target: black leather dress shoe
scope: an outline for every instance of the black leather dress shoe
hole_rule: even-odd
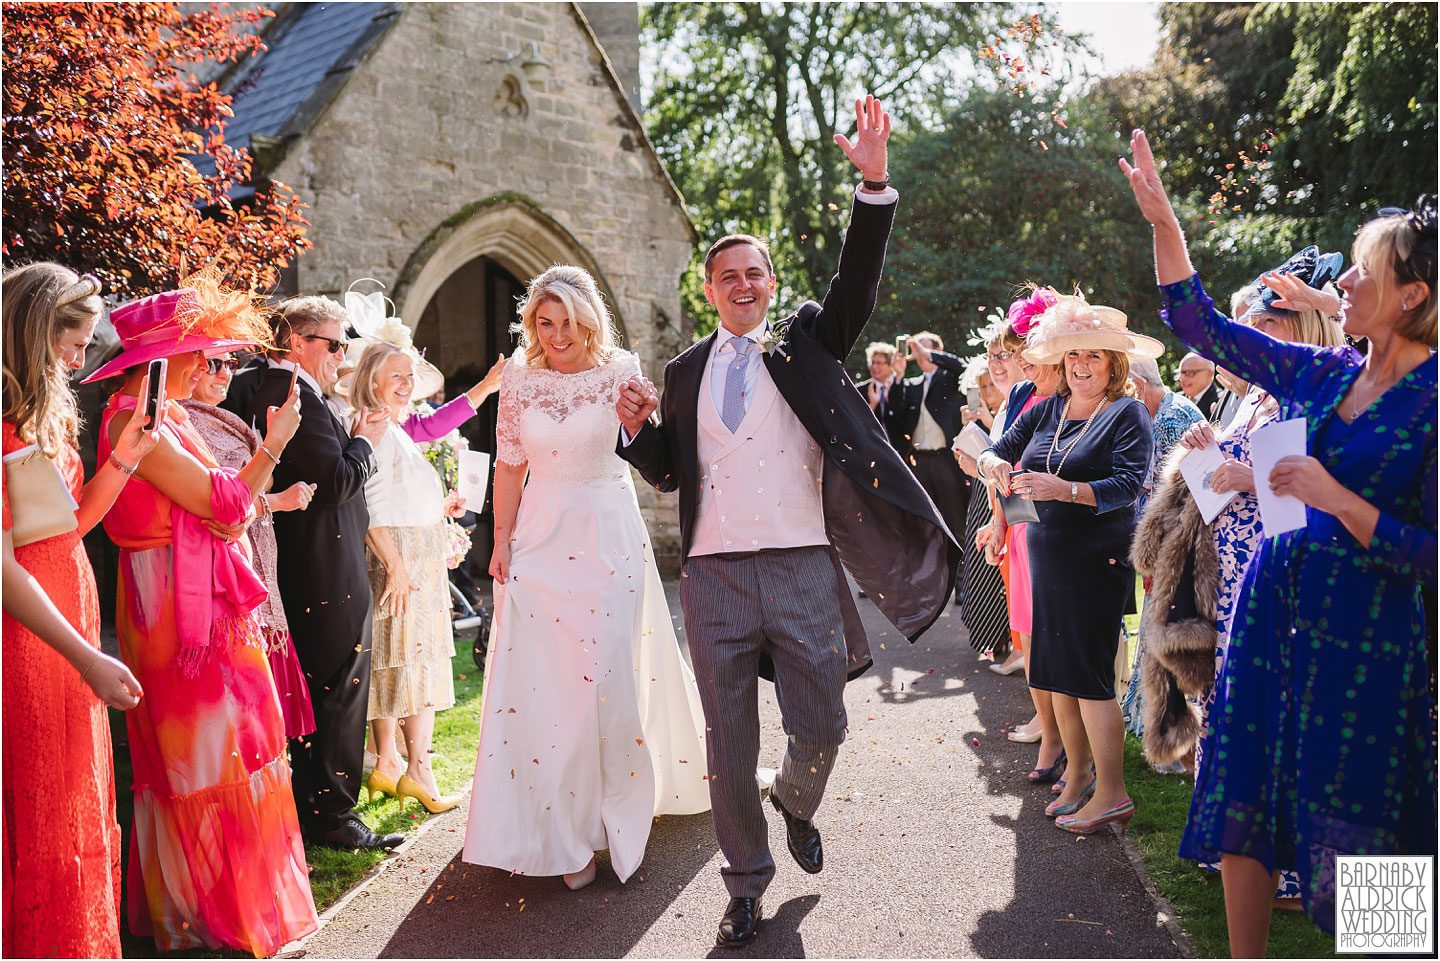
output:
[[[773,805],[782,815],[786,823],[788,848],[797,863],[807,872],[812,874],[819,873],[823,867],[823,851],[820,833],[811,821],[796,818],[786,810],[772,791],[770,798]]]
[[[405,839],[404,835],[397,833],[378,835],[374,833],[357,818],[349,818],[341,826],[323,835],[319,841],[322,845],[342,849],[362,849],[366,850],[391,849],[399,846]]]
[[[716,944],[720,948],[740,948],[755,940],[762,915],[761,899],[748,897],[732,897],[719,925]]]

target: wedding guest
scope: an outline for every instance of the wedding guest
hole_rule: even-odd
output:
[[[316,730],[308,686],[293,646],[276,577],[277,551],[272,518],[278,512],[307,509],[315,490],[314,485],[299,481],[280,493],[259,493],[255,500],[255,521],[247,528],[244,540],[248,545],[252,565],[264,583],[268,594],[257,611],[264,633],[271,671],[277,690],[287,739],[302,737]],[[260,436],[237,416],[218,406],[226,398],[233,376],[242,363],[229,353],[208,357],[190,399],[180,401],[193,426],[221,468],[237,472],[259,452]]]
[[[1359,229],[1353,248],[1354,265],[1340,277],[1344,334],[1368,342],[1368,352],[1285,343],[1218,313],[1190,264],[1183,235],[1143,131],[1135,130],[1130,143],[1135,163],[1120,161],[1143,215],[1152,224],[1165,321],[1183,341],[1272,394],[1282,419],[1305,418],[1308,454],[1284,456],[1262,483],[1307,505],[1305,526],[1261,541],[1244,582],[1205,739],[1204,757],[1182,845],[1181,856],[1221,860],[1232,954],[1249,958],[1265,952],[1276,869],[1297,869],[1307,912],[1327,932],[1336,926],[1336,855],[1436,854],[1436,776],[1424,589],[1436,581],[1436,216],[1434,196],[1423,197],[1412,211],[1385,211]],[[1336,586],[1362,603],[1334,603]]]
[[[0,815],[3,819],[3,956],[8,957],[119,957],[120,833],[116,813],[111,739],[106,705],[128,711],[140,701],[142,687],[126,664],[100,651],[100,615],[96,580],[81,540],[110,507],[137,464],[155,447],[156,436],[139,417],[127,428],[90,483],[85,485],[77,441],[79,418],[68,378],[80,368],[103,310],[99,280],[54,263],[37,262],[6,271],[3,280],[3,451],[6,461],[3,503],[3,777],[0,781]],[[41,537],[47,518],[26,517],[39,506],[11,501],[8,472],[25,460],[28,446],[34,467],[48,462],[57,492],[72,499],[74,515],[54,517],[56,533]],[[28,536],[14,544],[17,519]]]
[[[956,446],[954,453],[957,462],[974,484],[961,546],[963,551],[957,593],[962,599],[961,618],[967,629],[972,648],[981,653],[990,653],[1012,642],[1006,590],[1000,567],[986,563],[976,538],[979,531],[991,524],[993,517],[991,498],[972,458]],[[1021,376],[1018,364],[1011,353],[1003,349],[1003,322],[991,334],[987,341],[985,358],[987,370],[981,381],[982,404],[986,412],[992,411],[989,429],[993,442],[1003,430],[1003,408],[1006,395]],[[967,407],[961,409],[963,418],[976,421],[982,414]],[[1015,652],[1016,659],[1023,657],[1023,652]]]
[[[1033,574],[1044,589],[1033,593],[1033,632],[1029,649],[1029,684],[1049,691],[1067,760],[1065,787],[1045,811],[1062,830],[1089,835],[1109,823],[1126,824],[1135,811],[1123,777],[1123,724],[1115,694],[1115,663],[1127,593],[1134,595],[1134,574],[1127,558],[1135,521],[1135,504],[1153,445],[1148,413],[1142,403],[1128,396],[1128,357],[1158,357],[1165,348],[1155,339],[1129,332],[1122,311],[1090,304],[1078,295],[1062,297],[1044,314],[1030,335],[1025,352],[1035,363],[1063,363],[1064,376],[1054,396],[1023,413],[981,460],[980,469],[1007,496],[1013,491],[1035,504],[1039,520],[1028,525],[1027,540]],[[1022,472],[1011,478],[1012,463],[1021,464]]]
[[[903,381],[905,362],[893,344],[882,342],[873,342],[866,347],[866,356],[870,377],[857,383],[856,387],[884,428],[893,446],[899,451],[906,443],[900,420],[902,409],[900,402],[904,392]]]
[[[405,337],[392,335],[391,342],[376,342],[365,348],[347,391],[358,410],[387,410],[390,419],[375,451],[376,469],[364,486],[369,528],[366,535],[373,606],[371,637],[371,674],[367,714],[378,759],[365,785],[370,792],[414,799],[432,814],[451,810],[460,798],[441,796],[429,759],[435,713],[455,705],[451,663],[456,648],[451,627],[447,567],[450,550],[446,518],[464,514],[464,502],[454,493],[447,494],[437,471],[402,427],[414,397],[433,394],[444,377],[410,347],[397,344]],[[409,763],[403,766],[396,748],[397,721]],[[395,325],[409,333],[397,319]]]
[[[1136,398],[1144,403],[1151,417],[1153,449],[1136,507],[1137,516],[1143,516],[1147,502],[1155,487],[1155,478],[1178,440],[1192,426],[1206,420],[1199,410],[1182,394],[1171,391],[1164,385],[1157,361],[1147,358],[1137,358],[1130,361],[1130,375]],[[1145,650],[1145,634],[1143,624],[1144,605],[1149,603],[1148,589],[1141,609],[1142,623],[1126,693],[1122,701],[1122,711],[1128,732],[1138,737],[1143,734],[1143,715],[1140,681]]]
[[[375,835],[353,811],[360,791],[370,678],[371,591],[363,540],[369,525],[363,487],[375,470],[374,448],[385,430],[389,412],[362,410],[352,434],[324,400],[335,381],[346,350],[345,309],[329,298],[308,295],[281,303],[276,326],[278,337],[262,381],[241,418],[251,423],[288,394],[292,380],[296,383],[303,417],[294,441],[285,448],[275,467],[275,484],[283,489],[301,481],[316,486],[308,509],[273,516],[278,551],[277,580],[293,642],[309,687],[316,725],[314,734],[291,743],[295,799],[307,841],[339,848],[395,848],[404,838],[398,834]]]
[[[1010,658],[1002,663],[989,665],[991,671],[1004,675],[1029,670],[1028,653],[1032,628],[1033,571],[1029,558],[1026,523],[1006,525],[1003,512],[996,505],[991,529],[976,535],[989,561],[998,562],[1007,586],[1008,614],[1016,642]],[[1023,413],[1052,396],[1064,377],[1060,365],[1034,363],[1025,352],[1027,339],[1041,316],[1058,302],[1058,294],[1051,288],[1034,288],[1029,295],[1012,303],[1007,313],[1007,325],[1002,335],[1002,347],[1014,357],[1021,377],[1006,402],[1003,430],[1008,430]],[[1061,776],[1066,760],[1049,690],[1028,686],[1035,713],[1030,720],[1007,735],[1012,741],[1039,744],[1036,766],[1026,776],[1031,783],[1055,783]]]
[[[224,290],[209,271],[187,279],[185,286],[124,304],[110,314],[123,351],[86,380],[124,376],[102,417],[99,456],[108,457],[135,414],[148,361],[169,357],[157,446],[139,465],[103,525],[121,551],[116,625],[121,655],[145,688],[145,698],[125,717],[133,772],[134,820],[128,870],[128,927],[133,934],[152,937],[162,952],[206,946],[269,955],[318,926],[286,761],[284,724],[257,611],[267,595],[241,544],[256,496],[268,487],[274,463],[300,423],[295,391],[267,415],[267,443],[236,472],[220,467],[177,400],[189,399],[209,352],[222,353],[267,342],[270,328],[249,294]]]
[[[637,357],[616,347],[612,320],[593,278],[580,267],[558,265],[532,279],[518,313],[521,349],[511,358],[502,382],[496,433],[495,540],[490,569],[496,588],[495,618],[487,662],[485,699],[463,859],[518,874],[561,876],[572,891],[594,882],[597,851],[609,848],[611,868],[623,883],[638,870],[657,814],[695,814],[709,809],[702,712],[695,679],[680,652],[629,469],[613,450],[620,423],[613,402],[620,384],[640,371]]]
[[[1179,381],[1183,395],[1196,406],[1208,420],[1215,414],[1220,390],[1219,385],[1215,382],[1216,366],[1214,362],[1191,351],[1182,358],[1179,368]]]
[[[938,509],[952,535],[963,531],[971,486],[951,453],[951,444],[961,428],[960,408],[964,405],[965,395],[959,383],[967,365],[964,360],[943,350],[943,340],[933,332],[923,331],[908,338],[909,357],[916,362],[922,374],[905,381],[896,414],[896,426],[902,438],[902,446],[897,448]]]

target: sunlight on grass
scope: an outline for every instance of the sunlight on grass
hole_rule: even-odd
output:
[[[1181,925],[1192,940],[1199,957],[1230,957],[1221,882],[1217,874],[1200,869],[1195,863],[1180,859],[1177,852],[1188,814],[1194,782],[1188,775],[1162,775],[1154,772],[1143,758],[1138,740],[1126,737],[1126,783],[1137,810],[1129,826],[1130,836],[1142,853],[1149,877],[1174,907]],[[1304,913],[1278,910],[1274,913],[1267,955],[1274,958],[1335,957],[1334,938],[1320,931]]]

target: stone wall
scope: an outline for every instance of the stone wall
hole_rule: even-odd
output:
[[[640,84],[639,58],[639,7],[637,3],[621,2],[587,2],[578,4],[600,41],[632,105],[639,112],[643,112]]]
[[[696,240],[675,191],[650,151],[576,9],[569,3],[436,4],[408,4],[307,135],[292,146],[273,173],[311,203],[313,249],[298,260],[298,284],[301,291],[337,294],[359,277],[376,277],[394,289],[415,257],[425,255],[427,239],[443,233],[483,202],[498,195],[517,195],[561,226],[599,271],[612,296],[626,341],[658,383],[663,363],[683,347],[677,284]],[[658,554],[673,554],[679,541],[674,497],[658,498],[642,484],[642,497]],[[520,68],[520,57],[532,41],[547,67]],[[408,321],[417,321],[423,304],[406,304],[403,289],[396,296]],[[528,264],[505,265],[523,279],[531,273]]]

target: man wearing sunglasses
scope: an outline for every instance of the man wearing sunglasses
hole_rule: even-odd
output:
[[[282,303],[276,326],[276,348],[258,373],[256,390],[235,413],[263,430],[265,410],[288,395],[292,378],[300,384],[301,426],[275,468],[276,486],[281,489],[300,481],[316,485],[308,509],[275,514],[274,525],[278,549],[277,580],[295,648],[309,685],[317,731],[291,744],[292,784],[301,825],[307,841],[342,848],[391,848],[401,843],[401,834],[375,836],[353,811],[359,796],[370,677],[371,594],[363,544],[369,520],[363,486],[376,469],[373,451],[386,427],[386,411],[360,411],[353,432],[328,407],[323,395],[336,382],[345,351],[346,309],[329,298],[308,295]]]

